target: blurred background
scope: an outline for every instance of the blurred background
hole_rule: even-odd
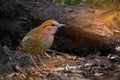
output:
[[[69,5],[82,5],[86,4],[97,7],[102,8],[106,8],[112,6],[110,5],[119,4],[120,2],[120,0],[49,0],[50,2],[54,2],[59,3],[63,5],[66,5],[64,4]]]
[[[81,5],[88,5],[93,8],[95,9],[106,10],[104,11],[106,12],[101,15],[99,16],[105,21],[111,25],[115,28],[115,33],[118,34],[116,35],[120,37],[120,0],[50,0],[48,1],[53,2],[63,5],[75,6],[78,5],[76,6]]]

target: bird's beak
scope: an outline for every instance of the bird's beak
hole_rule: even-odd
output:
[[[58,24],[58,27],[65,27],[65,24]]]

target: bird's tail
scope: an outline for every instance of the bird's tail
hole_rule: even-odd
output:
[[[18,51],[22,50],[22,45],[21,44],[14,50]]]

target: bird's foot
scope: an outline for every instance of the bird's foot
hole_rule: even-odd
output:
[[[29,54],[30,57],[36,69],[39,69],[38,65],[36,63],[31,55]]]
[[[41,63],[41,65],[45,67],[45,63],[41,60],[39,55],[37,55],[38,58]]]
[[[45,52],[44,54],[49,58],[51,58],[50,54],[49,56],[48,53]]]

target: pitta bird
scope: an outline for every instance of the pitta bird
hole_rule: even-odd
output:
[[[37,55],[45,53],[47,57],[50,57],[46,52],[51,46],[53,43],[54,39],[54,35],[60,26],[61,27],[66,25],[62,24],[61,24],[54,20],[48,20],[44,22],[39,26],[33,29],[25,35],[25,36],[18,47],[17,46],[17,50],[24,51],[34,55],[37,56]],[[35,66],[38,67],[32,57],[31,55],[31,58]]]

